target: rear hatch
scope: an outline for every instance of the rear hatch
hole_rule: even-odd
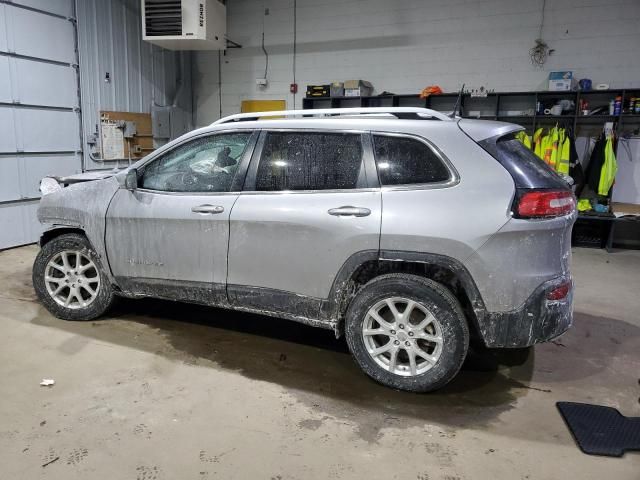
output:
[[[520,142],[514,135],[523,128],[516,125],[498,122],[485,122],[462,120],[458,123],[462,130],[502,165],[509,173],[513,179],[516,189],[516,194],[512,207],[512,212],[515,218],[551,218],[573,213],[575,209],[575,198],[568,182]]]
[[[513,179],[516,191],[511,206],[512,219],[476,253],[476,260],[486,265],[501,265],[500,280],[495,279],[495,287],[504,294],[500,306],[514,308],[532,291],[544,282],[556,278],[562,278],[570,288],[571,229],[576,217],[576,201],[570,186],[565,179],[558,174],[514,136],[522,127],[508,123],[461,120],[458,127],[506,169]]]

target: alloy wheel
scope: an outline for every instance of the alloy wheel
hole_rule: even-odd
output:
[[[71,250],[67,250],[58,253],[47,263],[44,274],[45,285],[48,293],[58,304],[66,308],[73,309],[85,308],[93,302],[98,295],[100,287],[100,275],[94,262],[83,252]]]
[[[442,353],[443,345],[443,337],[441,324],[425,306],[411,299],[400,297],[392,297],[380,301],[368,310],[362,328],[363,340],[368,353],[377,364],[389,372],[402,376],[414,376],[419,375],[431,369],[438,361]]]

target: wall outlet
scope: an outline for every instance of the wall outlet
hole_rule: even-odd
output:
[[[256,81],[256,85],[262,87],[266,87],[268,82],[266,78],[257,78]]]

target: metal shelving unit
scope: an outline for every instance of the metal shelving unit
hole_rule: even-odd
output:
[[[580,130],[585,130],[591,136],[603,127],[606,122],[614,122],[616,131],[622,133],[624,127],[630,127],[636,135],[640,130],[640,114],[624,113],[617,115],[608,115],[609,100],[621,95],[623,111],[631,97],[640,98],[640,89],[618,89],[620,90],[555,92],[541,91],[491,93],[484,97],[473,97],[469,94],[464,94],[461,101],[461,112],[463,118],[498,120],[522,125],[530,135],[540,126],[550,126],[556,123],[571,127],[577,136]],[[452,111],[458,97],[458,93],[446,93],[421,99],[419,95],[414,94],[356,97],[303,98],[303,109],[363,107],[391,107],[406,106],[430,108],[445,113]],[[614,224],[622,219],[617,219],[611,214],[579,214],[579,221],[600,225],[606,229],[606,234],[597,246],[609,250],[612,248]],[[576,109],[571,113],[560,115],[545,115],[536,113],[536,106],[539,101],[550,106],[563,99],[572,100]],[[579,109],[581,99],[588,100],[590,109],[607,106],[606,114],[582,115]]]
[[[473,97],[469,94],[464,94],[461,103],[462,117],[504,121],[521,124],[531,133],[540,125],[557,122],[573,127],[575,132],[579,126],[599,125],[608,122],[616,122],[618,132],[625,125],[633,124],[640,128],[640,114],[624,113],[617,115],[600,114],[592,115],[582,115],[579,109],[580,102],[583,98],[589,102],[591,108],[608,106],[609,100],[621,95],[623,110],[631,97],[640,98],[640,89],[620,89],[601,91],[594,90],[586,92],[577,91],[563,92],[535,91],[490,93],[485,97]],[[418,94],[405,94],[378,96],[352,97],[303,98],[303,109],[328,108],[410,106],[429,108],[448,113],[452,110],[458,96],[458,93],[446,93],[421,99]],[[573,100],[576,109],[571,113],[560,115],[545,115],[536,113],[537,102],[552,104],[562,99]],[[516,113],[505,114],[508,111]]]

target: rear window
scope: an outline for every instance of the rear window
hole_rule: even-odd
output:
[[[493,156],[511,174],[517,188],[552,188],[565,189],[569,188],[568,184],[549,166],[518,140],[513,133],[498,138],[494,137],[478,142],[480,146]]]
[[[374,151],[379,178],[382,185],[393,185],[424,184],[442,182],[449,180],[451,175],[449,171],[442,161],[427,144],[416,139],[406,137],[386,135],[374,135]]]

